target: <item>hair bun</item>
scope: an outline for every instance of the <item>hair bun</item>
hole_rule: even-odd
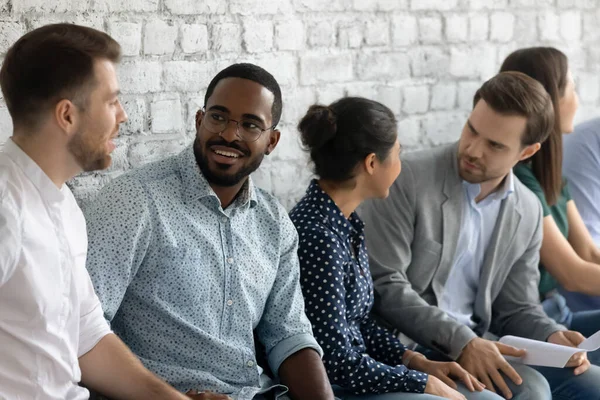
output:
[[[337,117],[331,108],[327,106],[317,105],[312,105],[307,112],[298,125],[298,130],[300,131],[303,145],[311,149],[320,148],[335,137],[337,130]]]

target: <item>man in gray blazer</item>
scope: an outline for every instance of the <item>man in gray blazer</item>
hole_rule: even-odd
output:
[[[392,328],[418,343],[429,356],[456,360],[491,390],[499,390],[506,398],[550,399],[549,384],[553,395],[566,395],[567,390],[576,390],[581,399],[599,398],[600,373],[594,368],[583,376],[576,376],[591,368],[584,353],[578,353],[570,360],[568,369],[538,368],[545,378],[528,366],[509,364],[502,355],[522,357],[523,351],[481,337],[512,335],[574,346],[584,339],[582,335],[569,331],[546,316],[539,303],[538,285],[539,279],[538,265],[542,234],[542,210],[537,198],[512,175],[512,167],[518,162],[532,156],[551,132],[554,122],[554,111],[549,96],[538,82],[522,74],[512,72],[499,74],[485,83],[475,94],[473,110],[457,143],[407,155],[403,161],[403,170],[391,189],[388,199],[367,202],[358,212],[366,224],[366,237],[375,289],[375,315]]]

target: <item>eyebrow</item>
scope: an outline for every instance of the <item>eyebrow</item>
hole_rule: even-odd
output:
[[[241,118],[254,120],[258,122],[259,122],[264,125],[266,123],[263,119],[256,115],[252,114],[243,114]],[[213,110],[220,111],[224,113],[230,113],[229,109],[223,106],[217,105],[212,105],[207,111]]]
[[[507,146],[505,144],[495,141],[488,139],[485,140],[489,141],[487,142],[493,145],[502,147],[503,148],[507,148]],[[470,121],[471,120],[467,120],[467,124],[469,127],[475,134],[480,135],[480,134],[472,125]]]
[[[110,93],[108,97],[110,99],[114,98],[115,97],[119,97],[117,96],[121,95],[121,91],[122,90],[118,89],[117,90]]]

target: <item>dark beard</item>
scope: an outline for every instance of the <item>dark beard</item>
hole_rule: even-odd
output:
[[[195,158],[201,172],[208,182],[213,185],[223,187],[231,187],[236,185],[245,179],[259,167],[263,159],[265,154],[263,153],[256,155],[254,159],[250,158],[249,164],[245,165],[236,174],[226,174],[227,170],[232,167],[229,165],[217,165],[220,171],[213,171],[209,169],[207,154],[208,149],[205,148],[209,146],[208,142],[204,149],[198,139],[195,139],[193,147]],[[237,150],[244,151],[234,144],[223,141],[217,144],[224,146],[228,146]],[[215,145],[216,144],[213,140],[209,145]],[[221,171],[224,173],[219,173]]]

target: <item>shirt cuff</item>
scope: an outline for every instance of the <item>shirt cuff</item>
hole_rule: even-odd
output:
[[[425,373],[419,371],[408,369],[405,381],[404,380],[402,391],[410,393],[424,393],[428,381],[429,375]],[[403,368],[399,366],[395,368]]]
[[[460,356],[465,346],[473,339],[477,337],[477,334],[467,326],[461,326],[457,331],[454,337],[450,346],[450,351],[447,355],[453,360],[457,360]]]
[[[305,348],[310,348],[316,351],[321,358],[323,356],[323,352],[316,340],[310,333],[301,333],[283,340],[273,347],[268,356],[268,362],[272,372],[278,377],[278,371],[282,363],[293,354]]]
[[[103,313],[103,312],[99,302],[98,305],[90,312],[80,317],[80,329],[79,340],[78,357],[81,357],[95,347],[96,345],[103,337],[112,332],[109,325],[105,319]]]

